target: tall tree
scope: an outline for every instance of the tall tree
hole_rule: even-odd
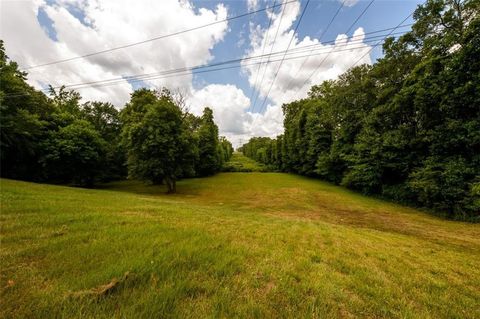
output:
[[[213,112],[210,108],[206,107],[201,118],[201,123],[198,132],[198,144],[199,160],[196,169],[198,176],[206,176],[211,175],[220,170],[222,158],[218,151],[219,140],[218,139],[218,128],[213,119]]]
[[[50,131],[48,137],[42,144],[44,154],[40,160],[49,179],[61,182],[71,182],[77,185],[84,186],[92,186],[101,173],[105,169],[106,143],[101,137],[91,124],[84,120],[75,120],[73,123],[61,128],[57,131]]]
[[[169,193],[176,193],[176,181],[186,175],[191,175],[194,168],[194,156],[191,145],[192,141],[190,133],[186,128],[180,108],[174,104],[169,95],[165,94],[156,100],[151,100],[151,104],[141,106],[145,111],[143,117],[135,112],[134,119],[128,122],[123,131],[124,143],[128,152],[128,168],[130,176],[151,181],[157,183],[165,182]]]

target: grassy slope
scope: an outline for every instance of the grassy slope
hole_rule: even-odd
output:
[[[231,159],[223,166],[223,171],[228,172],[265,172],[269,171],[268,167],[249,158],[238,152],[234,152]]]
[[[49,318],[62,315],[66,317],[196,317],[341,317],[480,318],[480,226],[442,220],[411,209],[358,195],[318,181],[292,175],[276,173],[224,173],[210,178],[185,180],[178,183],[179,194],[171,196],[163,195],[164,189],[135,182],[113,183],[98,191],[1,180],[1,243],[0,314],[4,317],[22,317]],[[121,277],[128,270],[131,275],[108,295],[101,297],[81,293]]]

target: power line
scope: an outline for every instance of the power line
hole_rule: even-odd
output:
[[[62,63],[85,58],[118,50],[131,47],[158,40],[163,39],[174,36],[204,28],[221,23],[237,19],[254,14],[261,12],[289,3],[296,1],[297,0],[290,0],[277,5],[271,7],[267,7],[246,13],[235,16],[203,25],[175,32],[169,34],[163,35],[137,42],[124,45],[103,50],[90,53],[83,55],[60,60],[53,61],[26,67],[22,70],[27,70],[50,65]]]
[[[205,67],[204,66],[205,70],[200,69],[192,70],[186,70],[173,73],[174,72],[168,73],[150,75],[147,77],[133,78],[128,82],[133,83],[140,82],[146,80],[153,80],[173,77],[190,75],[191,73],[195,74],[206,73],[224,70],[229,69],[239,68],[243,66],[246,66],[272,63],[281,61],[282,59],[278,58],[279,59],[257,62],[253,62],[248,64],[231,66],[216,68],[211,68],[211,66]],[[80,83],[75,86],[77,87],[69,86],[62,86],[52,87],[56,89],[63,87],[74,89],[76,90],[86,88],[93,88],[102,87],[119,84],[124,84],[126,80],[122,79],[117,79],[114,81],[99,81],[92,84],[88,82],[84,83]],[[285,60],[292,60],[305,58],[309,55],[319,55],[328,54],[328,52],[319,52],[319,53],[296,56],[283,59]],[[348,51],[366,48],[363,45],[358,47],[350,47],[341,49],[335,51],[337,52]],[[22,93],[18,94],[9,94],[3,96],[6,98],[15,97],[17,96],[30,95],[27,93]],[[50,89],[43,89],[39,91],[47,93]]]
[[[319,41],[320,43],[322,39],[325,34],[329,29],[331,25],[339,13],[340,11],[344,6],[346,0],[343,0],[341,4],[338,8],[334,15],[330,21],[327,26],[323,31],[319,37]],[[302,63],[301,65],[295,74],[289,82],[287,86],[287,88],[289,88],[295,77],[300,73],[307,61],[308,61],[309,57],[307,57]]]
[[[240,62],[266,57],[270,57],[284,53],[291,54],[300,53],[310,51],[308,50],[303,50],[306,48],[310,48],[313,46],[310,45],[306,46],[299,47],[286,51],[277,51],[273,53],[234,59],[222,61],[214,63],[207,65],[200,65],[167,70],[158,72],[148,73],[126,76],[94,81],[79,83],[75,84],[65,85],[66,88],[84,84],[94,84],[100,82],[106,82],[118,80],[128,80],[134,78],[147,77],[156,75],[161,74],[173,73],[183,71],[192,71],[198,69]],[[371,39],[375,39],[384,35],[374,36],[374,37],[355,40],[349,43],[354,43],[359,41],[362,43],[367,40]],[[316,44],[311,51],[315,51],[315,47],[322,47],[322,44]],[[334,43],[335,39],[330,42]],[[364,37],[362,36],[355,36],[358,37]]]
[[[368,51],[357,60],[350,68],[351,68],[355,67],[358,63],[359,62],[368,54],[375,48],[383,41],[384,41],[398,28],[407,20],[413,15],[413,12],[412,12],[393,29],[381,40],[378,41],[375,45],[371,47],[369,51]]]
[[[286,5],[282,7],[282,11],[281,14],[274,38],[272,45],[270,49],[270,54],[272,54],[273,49],[275,45],[275,44],[278,34],[283,18],[286,6]],[[260,94],[260,92],[258,88],[256,96],[255,97],[253,104],[251,103],[250,107],[252,111],[255,109],[256,103]],[[267,65],[266,63],[264,70],[263,71],[263,72],[259,87],[260,89],[262,87],[265,76]],[[267,62],[268,64],[269,58]],[[255,86],[254,89],[256,89]]]
[[[265,41],[262,50],[262,56],[265,52],[265,50],[268,39],[268,36],[273,18],[273,10],[272,13],[269,19],[269,23],[268,25],[267,30],[264,41]],[[252,87],[250,96],[249,100],[252,101],[253,95],[255,91],[255,88],[257,84],[260,71],[261,64],[259,64],[256,73],[256,75],[253,87]],[[277,0],[274,0],[274,6],[276,2],[276,1]]]
[[[298,92],[302,91],[301,90],[321,67],[328,57],[333,50],[333,47],[331,52],[327,55],[326,55],[315,69],[307,78],[303,83],[299,89]],[[345,33],[347,35],[359,20],[366,12],[373,3],[376,0],[371,0],[369,3],[360,14],[356,19],[350,26]],[[290,88],[290,84],[291,84],[293,80],[292,80],[287,87],[287,92]]]
[[[260,61],[242,65],[227,66],[225,67],[208,69],[204,70],[200,69],[194,70],[188,70],[174,73],[170,74],[161,74],[147,77],[143,78],[135,78],[129,81],[134,83],[143,81],[148,80],[160,79],[173,77],[180,76],[186,76],[191,74],[191,73],[195,74],[206,73],[223,70],[230,69],[239,68],[243,66],[248,66],[262,64],[267,64],[281,61],[281,59],[275,59],[277,60]],[[79,89],[89,87],[98,87],[107,86],[115,84],[125,83],[123,79],[110,82],[102,83],[79,85],[73,89]],[[286,60],[290,60],[301,59],[313,55],[320,55],[327,54],[330,52],[320,52],[320,53],[297,56],[283,59]],[[363,45],[362,46],[346,48],[335,51],[337,52],[348,51],[360,49],[366,49]],[[54,88],[60,88],[59,86]]]
[[[292,36],[290,40],[284,55],[275,74],[273,79],[261,106],[261,112],[263,112],[264,106],[265,105],[268,98],[271,90],[280,70],[284,60],[286,54],[289,49],[291,44],[300,25],[307,8],[309,3],[310,3],[310,0],[308,0],[302,12],[298,22],[292,34]]]
[[[246,57],[223,61],[204,66],[200,65],[190,67],[186,67],[174,69],[151,73],[132,75],[127,76],[108,79],[86,82],[74,84],[65,85],[66,88],[84,84],[95,84],[99,82],[105,82],[119,80],[128,80],[132,78],[146,77],[163,73],[177,72],[187,70],[194,70],[194,69],[207,67],[216,66],[249,60],[261,57],[269,56],[269,57],[286,52],[284,51],[278,51],[274,52],[271,52],[268,54]],[[350,39],[360,38],[368,34],[374,34],[394,29],[393,27],[385,29],[374,31],[357,36],[354,36]],[[317,44],[301,46],[288,51],[290,52],[295,51],[299,51],[306,48],[317,47],[323,45],[319,43]],[[335,40],[330,40],[323,43],[324,44],[331,43],[335,43]],[[383,35],[375,36],[370,38],[382,37]],[[401,27],[411,26],[409,25],[403,25]],[[368,37],[363,40],[369,39]],[[60,86],[55,87],[59,88]]]
[[[313,50],[304,50],[312,45],[308,45],[286,51],[277,51],[271,54],[265,54],[261,56],[253,56],[237,59],[224,61],[217,63],[204,66],[199,66],[182,68],[146,74],[134,75],[126,77],[115,78],[104,80],[93,81],[67,85],[62,87],[75,89],[80,88],[106,86],[112,84],[125,83],[125,80],[130,80],[130,82],[137,82],[147,80],[187,75],[191,72],[195,73],[201,73],[226,69],[237,68],[244,66],[264,64],[281,61],[280,59],[256,62],[252,63],[223,68],[219,68],[211,70],[201,70],[218,66],[257,59],[260,57],[269,56],[270,58],[281,54],[288,55],[296,55],[305,52],[310,51],[310,54],[285,58],[285,60],[290,60],[302,58],[312,55],[322,55],[328,52],[322,52],[315,54],[311,54]],[[350,47],[353,45],[359,43],[367,43],[379,37],[383,37],[383,35],[379,35],[370,37],[354,41],[342,46],[343,47],[350,46],[341,50],[335,50],[338,52],[364,48],[364,46],[356,47]],[[320,46],[319,50],[325,50],[320,43],[315,46]],[[389,35],[401,33],[403,32],[394,33],[390,31]],[[371,34],[378,33],[379,31],[368,32]],[[15,96],[22,95],[24,94],[15,94]],[[13,95],[5,95],[10,97]],[[60,88],[60,86],[55,87],[56,88]]]

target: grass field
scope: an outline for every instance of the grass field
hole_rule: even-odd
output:
[[[480,225],[442,220],[412,209],[362,196],[319,181],[282,173],[222,173],[210,178],[184,180],[179,183],[177,195],[165,195],[163,187],[146,185],[133,181],[111,183],[98,190],[80,189],[7,180],[1,180],[1,278],[0,315],[4,318],[163,318],[167,317],[320,318],[380,317],[395,318],[480,318]]]
[[[268,167],[249,158],[238,152],[234,152],[230,161],[225,164],[222,171],[229,172],[265,172],[269,171]]]

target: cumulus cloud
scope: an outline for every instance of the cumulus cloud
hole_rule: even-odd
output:
[[[345,6],[350,7],[355,5],[359,0],[338,0],[339,2],[343,2]]]
[[[220,4],[213,10],[195,8],[187,1],[164,0],[160,1],[137,1],[134,6],[130,1],[69,0],[45,1],[8,1],[2,3],[0,37],[5,40],[6,52],[23,67],[64,59],[135,42],[225,19],[227,15],[227,8]],[[49,83],[55,86],[63,84],[73,84],[120,77],[135,74],[153,73],[165,70],[207,63],[213,58],[211,51],[215,44],[223,39],[227,31],[227,21],[207,28],[109,53],[64,63],[32,69],[29,73],[29,82],[39,89]],[[79,90],[86,99],[105,100],[121,106],[126,102],[133,87],[125,80],[119,84]],[[143,81],[148,85],[190,88],[192,79],[191,73],[185,76]],[[37,16],[40,9],[47,14],[56,33],[57,42],[51,39],[37,20]],[[72,14],[72,5],[78,14]]]
[[[293,5],[286,5],[283,19],[280,12],[274,15],[272,26],[268,29],[261,30],[260,35],[254,35],[251,48],[247,56],[260,56],[267,40],[265,52],[282,52],[270,58],[271,63],[260,66],[260,74],[266,73],[263,83],[257,77],[258,66],[249,61],[243,62],[243,68],[248,76],[249,84],[260,92],[260,98],[266,97],[272,81],[273,85],[269,97],[276,104],[281,104],[296,98],[304,97],[308,91],[311,85],[333,78],[344,72],[357,61],[360,56],[367,52],[371,47],[363,43],[364,33],[362,28],[357,29],[350,40],[345,34],[338,35],[334,43],[323,43],[318,39],[307,37],[300,39],[293,33],[292,26],[300,11],[300,6],[298,2]],[[279,68],[283,55],[293,35],[294,37],[284,61]],[[370,59],[367,54],[360,63],[370,63]],[[275,38],[271,35],[276,33],[278,27],[279,32],[275,42]],[[307,79],[307,83],[303,85]]]
[[[237,147],[253,136],[275,136],[282,133],[283,124],[282,104],[305,96],[311,85],[335,78],[346,70],[362,55],[371,48],[363,42],[364,33],[362,28],[358,28],[352,38],[339,34],[334,43],[322,43],[320,39],[307,36],[301,39],[293,31],[301,9],[300,0],[286,5],[283,17],[280,8],[267,11],[267,18],[273,19],[270,28],[265,28],[265,19],[260,26],[250,20],[248,39],[243,34],[240,38],[251,42],[245,56],[261,55],[265,46],[265,53],[285,51],[293,35],[290,49],[294,53],[288,53],[277,75],[276,73],[283,53],[275,55],[265,67],[251,64],[260,60],[249,60],[242,63],[241,72],[259,94],[256,107],[252,109],[251,102],[241,89],[233,84],[221,84],[205,83],[197,89],[192,86],[193,75],[188,72],[181,76],[144,81],[143,85],[158,87],[165,86],[171,89],[181,88],[187,94],[192,113],[200,115],[206,105],[212,107],[221,134],[227,136]],[[73,57],[128,44],[225,19],[228,15],[226,6],[219,4],[212,10],[194,7],[188,0],[137,1],[133,6],[129,0],[110,1],[90,0],[34,0],[30,1],[2,1],[0,37],[4,40],[8,55],[24,67]],[[47,85],[73,84],[155,72],[209,63],[213,59],[212,50],[216,44],[223,40],[229,29],[226,21],[200,30],[104,54],[49,66],[32,69],[29,73],[29,82],[38,88],[43,88]],[[97,100],[110,101],[120,108],[128,100],[134,86],[126,80],[121,80],[113,85],[83,88],[79,90],[86,100]],[[49,37],[49,30],[39,23],[37,17],[41,11],[48,17],[55,32],[53,39]],[[247,5],[249,10],[258,9],[261,0],[248,0]],[[267,103],[260,108],[272,82],[273,84]],[[370,55],[366,55],[360,63],[370,63]],[[346,5],[353,5],[357,0],[347,0]],[[256,72],[265,73],[263,82]],[[274,35],[278,32],[275,42]]]
[[[218,123],[220,134],[227,137],[236,147],[240,146],[241,140],[245,141],[251,136],[251,129],[250,124],[253,119],[252,114],[247,111],[250,105],[250,100],[245,95],[243,91],[234,85],[228,84],[210,84],[198,90],[194,90],[188,102],[191,112],[196,115],[201,115],[203,111],[204,107],[209,107],[213,110],[216,123]]]
[[[247,0],[247,6],[249,11],[252,11],[257,9],[259,4],[259,0]]]
[[[273,20],[270,29],[263,29],[259,26],[251,25],[251,48],[246,56],[260,56],[265,45],[265,52],[282,52],[270,58],[271,62],[259,68],[250,61],[244,61],[242,67],[248,78],[249,84],[259,92],[257,103],[253,111],[263,113],[255,115],[252,125],[252,129],[261,135],[270,136],[281,132],[282,120],[281,105],[292,100],[305,97],[311,86],[329,79],[334,79],[351,67],[357,61],[361,63],[371,63],[368,53],[361,61],[357,59],[370,50],[370,46],[364,43],[364,32],[362,28],[358,28],[350,40],[345,34],[339,34],[333,43],[323,43],[318,39],[309,37],[299,38],[297,34],[293,34],[293,26],[300,13],[300,2],[285,5],[283,18],[280,11],[275,13],[269,12]],[[289,44],[293,35],[293,39],[285,59],[279,68],[283,55]],[[264,105],[263,102],[268,93],[268,99]],[[276,40],[274,36],[278,28],[278,34]],[[265,73],[263,82],[259,80]],[[257,72],[260,72],[261,76],[257,78]]]

